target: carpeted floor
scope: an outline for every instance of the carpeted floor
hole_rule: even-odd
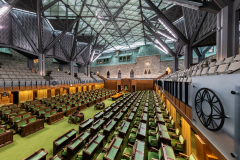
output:
[[[52,157],[53,155],[53,141],[61,135],[70,130],[70,129],[74,129],[78,131],[78,125],[74,124],[69,124],[68,122],[68,118],[64,116],[64,120],[62,120],[52,125],[44,124],[44,129],[41,130],[35,133],[24,138],[22,138],[19,134],[15,134],[13,137],[14,142],[2,148],[0,148],[0,159],[3,160],[20,160],[30,155],[36,151],[42,148],[44,148],[48,153],[47,158]],[[94,107],[90,107],[80,112],[84,113],[84,119],[91,118],[93,118],[94,114],[95,114],[101,110],[94,110]],[[115,102],[110,99],[104,101],[106,107]]]

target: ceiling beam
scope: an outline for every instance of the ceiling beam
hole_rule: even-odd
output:
[[[0,18],[0,22],[3,20],[6,15],[8,15],[8,13],[10,13],[12,9],[19,1],[20,0],[12,0],[12,1],[7,3],[0,7],[7,7],[7,10],[3,13],[1,14]]]
[[[71,52],[70,60],[72,60],[73,57],[76,51],[77,39],[77,33],[80,21],[79,19],[75,27],[74,32],[74,40]]]
[[[216,29],[215,29],[211,31],[200,38],[195,41],[192,46],[193,46],[193,47],[207,39],[209,37],[216,33]]]
[[[97,36],[98,35],[94,36],[90,42],[78,53],[74,56],[72,60],[75,60],[77,56],[81,55],[91,44],[96,38]]]
[[[208,13],[206,12],[205,11],[202,15],[200,20],[197,26],[197,27],[194,32],[190,40],[191,45],[195,40],[201,28],[204,21],[205,21],[205,17],[206,18]]]
[[[166,0],[164,1],[169,2],[180,6],[196,10],[199,10],[199,7],[203,6],[203,3],[196,2],[187,0]]]
[[[65,33],[69,31],[78,20],[80,20],[81,17],[77,17],[68,27],[65,31],[61,31],[63,32],[55,38],[44,50],[43,53],[46,54],[59,40],[63,37]]]
[[[131,0],[127,0],[116,12],[112,15],[112,21],[116,21],[115,20],[121,12],[122,11],[124,6],[128,4],[130,1]]]
[[[220,12],[222,10],[213,2],[208,2],[207,1],[203,2],[204,5],[198,9],[200,10],[214,14],[216,14]]]
[[[163,48],[167,48],[166,49],[170,55],[172,55],[174,58],[175,54],[172,50],[171,50],[167,44],[163,42],[161,38],[159,38],[159,37],[150,27],[146,25],[146,27],[150,33],[154,36],[155,36],[155,40],[156,38],[157,40],[163,47],[161,48],[165,47]]]
[[[88,25],[82,29],[81,30],[77,32],[77,36],[78,35],[82,32],[89,27]]]
[[[167,27],[173,32],[174,32],[179,39],[183,44],[188,44],[189,42],[189,40],[175,27],[177,26],[174,26],[170,20],[157,8],[151,0],[145,0],[145,1],[154,11]]]
[[[202,55],[197,47],[193,48],[193,49],[197,55],[199,57],[203,56]]]

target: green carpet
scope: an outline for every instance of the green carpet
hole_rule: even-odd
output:
[[[0,148],[0,159],[7,160],[19,160],[25,158],[35,152],[42,148],[44,148],[48,153],[47,158],[49,158],[53,156],[53,141],[59,137],[61,135],[72,129],[74,129],[78,131],[78,125],[74,124],[69,124],[68,122],[68,118],[64,116],[64,119],[52,125],[48,125],[46,122],[44,125],[44,129],[41,130],[35,133],[23,138],[18,134],[13,135],[13,143],[10,144],[2,148]],[[84,119],[93,118],[94,114],[95,114],[101,110],[94,110],[94,107],[90,107],[80,112],[84,113]],[[106,107],[110,105],[116,101],[111,101],[111,98],[108,99],[104,101]],[[74,157],[71,159],[74,159],[75,155]]]

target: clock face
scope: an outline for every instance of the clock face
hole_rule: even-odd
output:
[[[218,131],[223,127],[225,118],[225,115],[223,106],[220,100],[216,94],[211,90],[207,88],[203,88],[199,90],[198,91],[195,97],[195,105],[196,113],[201,123],[209,130],[214,131]]]

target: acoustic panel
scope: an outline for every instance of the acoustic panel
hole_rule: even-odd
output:
[[[11,24],[11,17],[9,13],[7,16],[6,15],[2,21],[1,20],[0,27],[0,36],[1,34],[0,38],[1,36],[0,41],[0,43],[4,44],[9,45],[11,44],[10,40],[11,34],[11,27],[12,29]]]

